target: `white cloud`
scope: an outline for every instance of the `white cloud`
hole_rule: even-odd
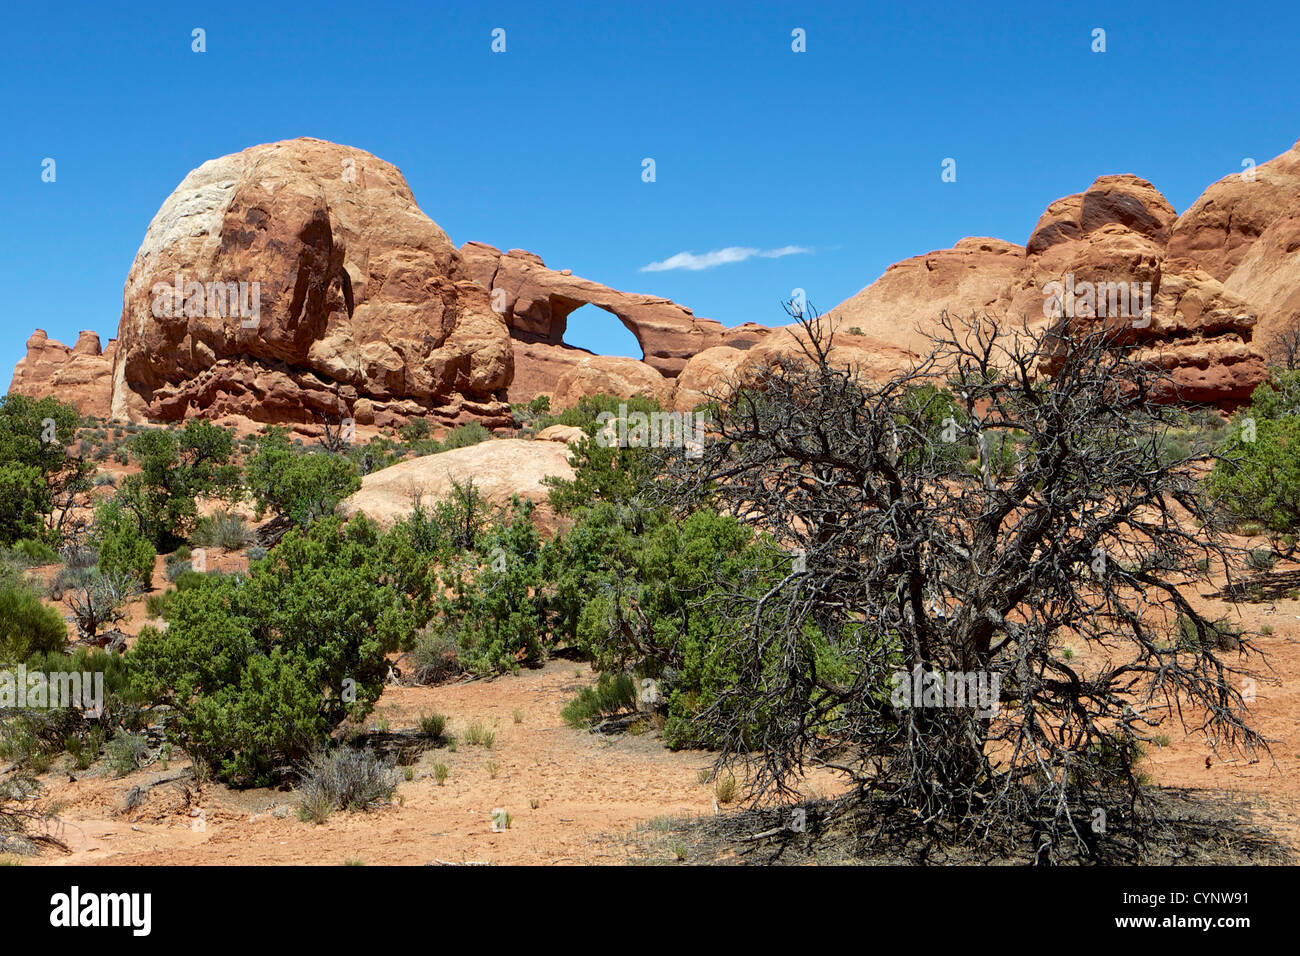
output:
[[[777,258],[797,254],[809,254],[814,250],[805,247],[788,245],[775,249],[765,250],[749,247],[729,247],[712,251],[699,255],[689,252],[681,252],[662,261],[652,263],[641,268],[642,272],[668,271],[682,269],[692,271],[699,271],[731,263],[741,262],[754,257],[769,258]]]

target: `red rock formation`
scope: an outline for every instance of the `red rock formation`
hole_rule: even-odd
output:
[[[697,318],[690,310],[665,298],[621,292],[564,271],[549,270],[538,255],[521,250],[511,250],[504,254],[493,246],[471,241],[459,249],[470,275],[495,295],[494,305],[502,311],[514,337],[522,342],[561,347],[568,315],[581,306],[591,304],[610,312],[632,332],[643,350],[645,363],[666,377],[675,377],[691,357],[706,348],[722,343],[727,330],[716,320]]]
[[[387,427],[425,414],[449,425],[475,419],[495,427],[510,422],[507,404],[549,393],[558,409],[598,392],[651,395],[680,409],[693,408],[718,384],[753,363],[770,363],[799,350],[795,332],[748,323],[730,330],[664,298],[626,293],[545,265],[534,253],[471,242],[458,249],[418,207],[399,170],[367,153],[312,138],[256,147],[203,164],[186,178],[154,217],[127,279],[118,342],[101,355],[90,332],[71,350],[36,333],[16,370],[12,390],[31,395],[60,394],[91,414],[172,419],[197,414],[300,423],[345,403],[361,425]],[[1298,146],[1254,170],[1253,178],[1232,175],[1213,185],[1181,218],[1151,183],[1133,176],[1101,176],[1085,191],[1051,203],[1022,247],[999,239],[968,238],[947,249],[904,260],[828,315],[840,326],[835,357],[873,377],[887,374],[923,354],[940,311],[1004,315],[1044,322],[1045,288],[1052,282],[1150,284],[1152,321],[1127,324],[1128,335],[1172,375],[1182,400],[1236,406],[1266,374],[1261,348],[1278,330],[1300,327],[1300,150]],[[562,343],[568,314],[590,303],[631,329],[644,351],[644,361],[595,355]],[[258,311],[253,324],[230,314],[230,296]]]
[[[311,138],[255,147],[205,163],[186,177],[154,217],[127,279],[113,382],[112,412],[119,417],[176,419],[188,414],[238,414],[259,421],[307,420],[323,404],[335,410],[334,391],[368,399],[376,416],[391,406],[427,413],[450,423],[461,418],[465,402],[477,403],[490,417],[506,420],[505,390],[512,377],[513,356],[504,320],[491,310],[486,291],[465,274],[457,251],[440,228],[421,212],[398,169],[363,151]]]
[[[99,335],[90,331],[82,331],[72,348],[49,338],[43,330],[38,330],[28,339],[26,356],[17,363],[9,392],[35,398],[54,395],[63,401],[73,404],[82,414],[105,418],[109,417],[109,399],[113,361],[117,342],[111,339],[107,348],[101,351]]]
[[[857,328],[892,345],[923,354],[931,345],[927,332],[935,328],[941,312],[1028,320],[1041,327],[1064,299],[1048,293],[1054,282],[1071,289],[1111,282],[1112,288],[1149,294],[1150,316],[1143,317],[1140,302],[1130,302],[1118,320],[1130,340],[1141,345],[1153,362],[1170,371],[1179,400],[1232,407],[1245,401],[1266,373],[1264,358],[1253,342],[1257,314],[1253,305],[1191,259],[1171,254],[1177,219],[1173,208],[1149,182],[1130,175],[1099,177],[1087,191],[1051,203],[1023,247],[995,239],[963,239],[953,247],[894,264],[877,281],[827,314],[843,328]],[[1074,321],[1095,322],[1101,317],[1100,297],[1091,306],[1081,299]]]
[[[1169,243],[1169,255],[1188,258],[1222,283],[1227,290],[1249,301],[1259,316],[1256,339],[1264,350],[1273,350],[1278,334],[1300,328],[1300,141],[1288,151],[1252,169],[1230,175],[1211,185],[1177,221]]]

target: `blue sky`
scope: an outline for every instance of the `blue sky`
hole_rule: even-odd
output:
[[[798,286],[824,311],[873,281],[889,263],[979,234],[1024,242],[1045,205],[1107,173],[1134,173],[1153,181],[1180,212],[1213,180],[1286,150],[1300,135],[1297,4],[1123,3],[965,5],[884,3],[559,3],[329,2],[11,4],[0,40],[0,98],[5,114],[0,160],[0,255],[7,266],[0,372],[4,381],[35,326],[70,344],[82,327],[115,335],[126,273],[151,217],[187,172],[204,160],[262,143],[308,134],[364,148],[400,167],[424,210],[459,244],[471,239],[534,251],[546,262],[621,289],[667,296],[726,324],[783,321],[779,302]],[[650,263],[680,263],[729,249],[787,252],[779,256],[724,254],[714,268],[644,270]],[[579,344],[618,355],[624,332],[611,317]],[[506,53],[491,53],[491,30],[506,29]],[[207,53],[190,51],[194,27],[206,29]],[[1106,53],[1091,52],[1092,30],[1106,29]],[[41,182],[45,157],[57,160],[57,181]],[[943,159],[956,159],[957,181],[941,181]],[[656,182],[642,182],[642,159],[656,160]],[[795,28],[806,30],[806,53],[790,49]]]

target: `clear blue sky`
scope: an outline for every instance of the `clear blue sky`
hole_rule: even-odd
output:
[[[854,293],[898,259],[950,245],[964,235],[991,235],[1023,243],[1045,205],[1107,173],[1134,173],[1152,180],[1181,212],[1213,180],[1284,151],[1300,136],[1296,3],[1001,3],[722,3],[381,2],[308,3],[25,3],[9,5],[0,39],[0,100],[5,114],[0,166],[0,258],[6,265],[0,358],[1,387],[35,326],[68,343],[82,327],[115,335],[126,273],[151,217],[184,175],[204,160],[264,142],[308,134],[370,150],[403,170],[421,206],[459,244],[471,239],[538,252],[548,263],[625,290],[665,295],[730,326],[747,320],[779,324],[779,302],[800,286],[823,311]],[[793,246],[810,251],[732,262],[701,270],[643,268],[687,251],[698,256],[732,247],[770,251]],[[505,28],[507,53],[491,53],[491,30]],[[194,27],[207,31],[207,53],[190,52]],[[941,161],[957,160],[957,182],[941,182]],[[656,159],[657,182],[641,181],[644,157]],[[617,353],[614,331],[586,346]],[[790,50],[794,28],[806,30],[807,53]],[[57,161],[57,182],[40,180],[45,157]],[[1096,27],[1106,29],[1106,53],[1089,50]]]

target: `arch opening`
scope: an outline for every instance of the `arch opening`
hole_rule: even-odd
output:
[[[632,358],[644,361],[644,352],[635,336],[616,315],[595,305],[585,304],[568,314],[562,340],[564,344],[589,351],[597,355]]]

